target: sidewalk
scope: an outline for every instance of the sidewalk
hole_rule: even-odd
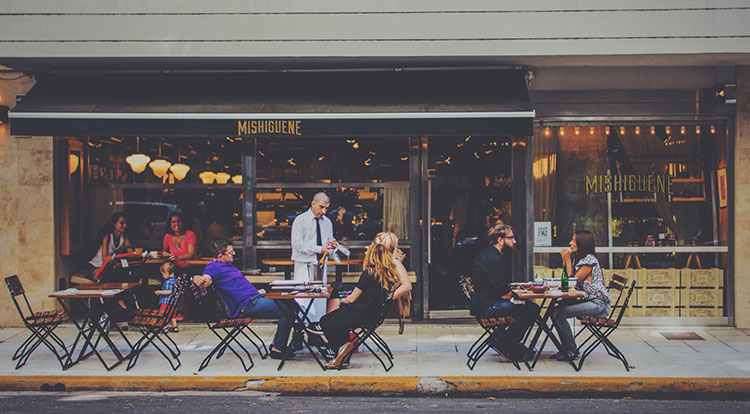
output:
[[[165,359],[152,348],[143,353],[134,369],[125,372],[125,363],[108,373],[94,356],[64,371],[48,350],[39,348],[24,367],[15,371],[11,355],[28,334],[24,328],[0,328],[0,390],[39,390],[42,384],[65,384],[66,389],[175,390],[193,389],[210,390],[249,390],[292,393],[441,394],[457,395],[470,394],[492,395],[507,392],[576,392],[587,391],[601,393],[750,393],[750,331],[731,328],[650,327],[620,327],[610,338],[625,354],[633,368],[627,373],[621,362],[610,357],[601,346],[587,360],[581,372],[576,372],[566,363],[542,358],[532,373],[524,367],[519,371],[491,351],[482,358],[472,372],[466,365],[466,351],[482,331],[474,324],[407,324],[403,335],[398,335],[396,324],[387,323],[379,330],[395,354],[394,368],[388,373],[365,348],[353,356],[349,369],[322,371],[306,351],[301,352],[280,371],[276,370],[279,361],[270,359],[262,360],[253,352],[255,367],[245,373],[234,355],[228,353],[198,373],[199,364],[216,343],[216,338],[203,324],[182,325],[179,333],[171,335],[182,351],[182,367],[173,372]],[[252,328],[269,344],[276,325],[258,322]],[[663,332],[694,332],[704,340],[667,340]],[[56,331],[69,345],[77,332],[72,325],[64,325]],[[544,352],[552,354],[552,346],[548,344]],[[130,331],[128,337],[134,339],[139,335]]]

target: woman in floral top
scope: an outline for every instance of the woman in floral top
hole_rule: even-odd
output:
[[[552,357],[564,361],[569,361],[579,356],[573,333],[567,319],[574,317],[588,316],[595,317],[605,317],[609,314],[611,299],[607,291],[600,265],[595,255],[595,246],[593,234],[589,231],[583,230],[575,233],[569,244],[570,250],[564,248],[561,252],[562,260],[568,274],[577,279],[576,289],[584,292],[585,296],[579,299],[571,299],[563,301],[553,316],[553,321],[558,333],[562,346],[562,351]],[[576,260],[574,268],[571,258],[571,252],[575,255]]]

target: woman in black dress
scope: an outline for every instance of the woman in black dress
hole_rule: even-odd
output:
[[[335,360],[326,364],[326,368],[338,368],[345,364],[343,358],[354,347],[349,338],[349,331],[362,324],[377,323],[381,315],[383,305],[388,298],[400,284],[398,271],[394,263],[392,250],[383,244],[372,244],[366,251],[363,265],[364,269],[356,286],[351,294],[342,300],[340,308],[326,315],[321,319],[320,324],[332,350],[339,351]]]

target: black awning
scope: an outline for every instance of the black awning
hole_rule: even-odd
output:
[[[11,135],[117,136],[185,136],[290,135],[313,136],[453,135],[458,134],[507,136],[531,135],[534,112],[531,108],[523,72],[514,70],[388,71],[223,73],[177,74],[107,74],[53,75],[42,77],[11,113]]]

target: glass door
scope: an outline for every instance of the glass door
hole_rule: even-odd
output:
[[[459,286],[458,279],[461,274],[471,274],[474,258],[478,252],[487,246],[486,234],[489,227],[499,222],[516,225],[513,214],[518,212],[512,208],[513,190],[513,138],[474,137],[451,137],[430,138],[428,143],[427,160],[427,231],[427,267],[429,278],[427,286],[429,318],[459,316],[446,311],[468,309],[468,303]]]

